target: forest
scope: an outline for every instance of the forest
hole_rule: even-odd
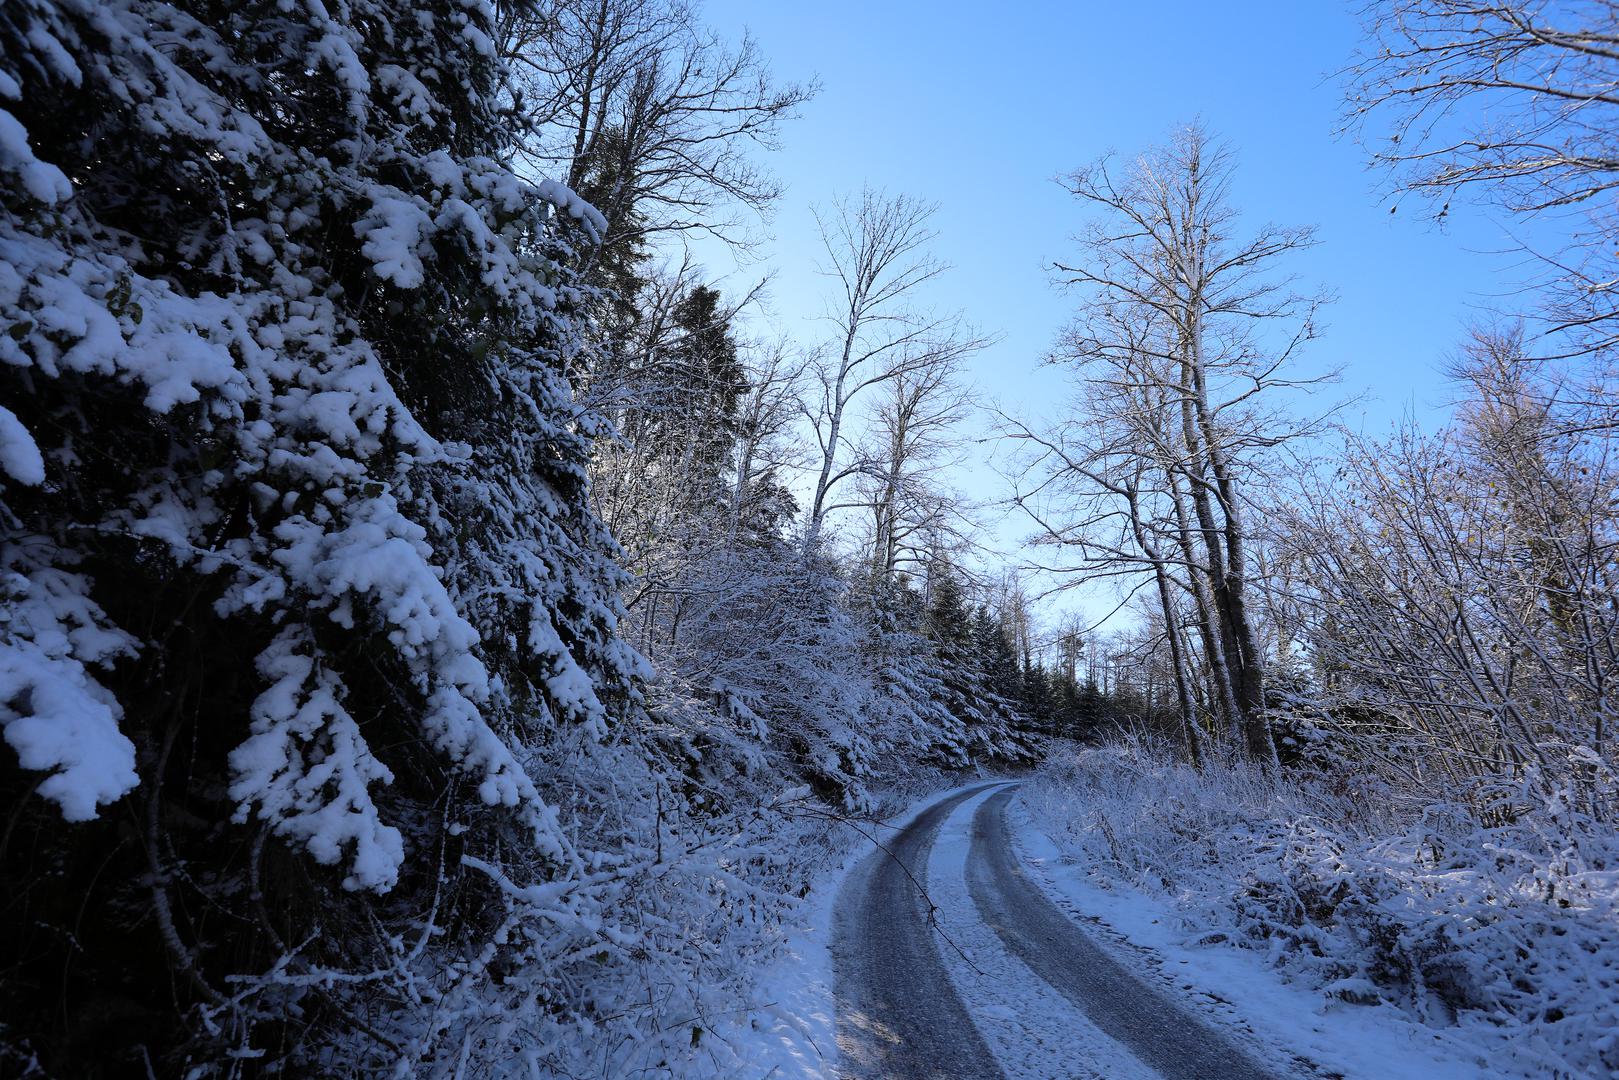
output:
[[[1619,4],[1608,0],[1370,0],[1330,83],[1373,204],[1413,231],[1478,212],[1522,239],[1515,276],[1456,325],[1449,351],[1408,360],[1441,369],[1449,407],[1370,429],[1352,422],[1354,357],[1338,362],[1319,230],[1242,202],[1245,149],[1195,106],[1126,147],[1047,146],[1068,217],[1049,223],[1048,291],[1066,312],[1038,354],[1006,357],[994,312],[941,305],[943,218],[930,193],[872,185],[856,156],[823,164],[840,194],[813,206],[813,244],[771,244],[772,216],[797,197],[771,165],[828,86],[776,62],[744,26],[687,0],[5,0],[0,10],[0,1077],[946,1075],[855,1065],[842,1002],[795,1017],[778,987],[847,869],[907,805],[974,781],[1020,783],[1018,820],[1109,895],[1162,903],[1203,952],[1240,954],[1335,1015],[1373,1015],[1454,1048],[1476,1076],[1608,1076],[1619,1070],[1619,205]],[[987,357],[1061,380],[1054,409],[1026,409],[986,391]],[[777,264],[814,274],[813,321],[773,315]],[[1375,1075],[1298,1044],[1306,1075]],[[824,1029],[815,1063],[770,1057]],[[965,470],[992,455],[993,491]],[[1022,1074],[986,1031],[1002,1075]]]

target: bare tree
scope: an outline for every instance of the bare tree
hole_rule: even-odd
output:
[[[1035,546],[1059,548],[1061,555],[1041,568],[1077,585],[1111,579],[1123,585],[1125,607],[1149,581],[1156,597],[1160,638],[1167,647],[1181,736],[1191,761],[1202,762],[1202,732],[1195,713],[1194,676],[1182,633],[1182,599],[1195,577],[1175,545],[1177,536],[1167,515],[1169,486],[1175,476],[1162,456],[1173,414],[1165,408],[1162,394],[1141,365],[1147,360],[1138,353],[1122,352],[1115,355],[1121,367],[1092,366],[1077,409],[1052,431],[1040,433],[1014,421],[1008,435],[1033,448],[1014,469],[1014,501],[1038,524]],[[1065,633],[1078,634],[1078,628],[1070,625]]]
[[[648,275],[634,317],[615,334],[613,358],[585,372],[578,400],[613,424],[614,436],[597,444],[592,471],[592,497],[599,512],[635,561],[648,537],[669,538],[679,519],[689,516],[695,505],[713,503],[712,474],[722,469],[745,379],[729,337],[741,311],[757,297],[757,289],[730,303],[721,303],[717,292],[702,284],[698,269],[687,259],[666,271]]]
[[[900,372],[887,382],[868,428],[870,471],[863,477],[872,521],[871,571],[876,579],[888,579],[904,566],[927,562],[929,550],[939,545],[944,534],[953,532],[960,513],[957,497],[941,482],[941,474],[960,461],[957,432],[968,411],[968,393],[958,379],[959,355],[941,351],[932,365]]]
[[[1178,131],[1170,143],[1118,168],[1107,159],[1065,177],[1064,187],[1096,214],[1082,240],[1088,260],[1056,268],[1083,299],[1080,314],[1059,345],[1056,358],[1088,366],[1097,384],[1092,398],[1114,422],[1100,443],[1082,436],[1080,454],[1063,448],[1060,467],[1083,480],[1100,501],[1088,514],[1130,524],[1108,554],[1112,573],[1130,577],[1146,565],[1165,588],[1172,563],[1197,612],[1217,701],[1224,701],[1252,757],[1273,763],[1275,753],[1265,713],[1263,654],[1251,609],[1247,486],[1258,474],[1264,455],[1320,424],[1290,418],[1279,405],[1288,390],[1308,390],[1326,376],[1300,378],[1288,372],[1299,348],[1314,337],[1318,298],[1299,294],[1272,269],[1277,260],[1314,242],[1310,230],[1264,226],[1245,238],[1236,235],[1236,215],[1228,197],[1233,164],[1228,153],[1193,125]],[[1161,603],[1167,635],[1181,648],[1172,593]],[[1157,476],[1152,514],[1142,508],[1144,478]],[[1059,535],[1074,526],[1045,524]]]
[[[1611,490],[1613,435],[1608,424],[1544,362],[1525,359],[1521,326],[1478,328],[1450,372],[1470,392],[1458,408],[1458,430],[1470,452],[1471,467],[1496,500],[1504,539],[1518,550],[1515,571],[1502,585],[1517,592],[1521,602],[1539,596],[1528,608],[1539,619],[1549,659],[1576,690],[1565,691],[1591,718],[1591,743],[1600,755],[1605,749],[1615,712],[1612,684],[1619,655],[1613,598],[1619,591],[1613,558],[1619,539]]]
[[[642,244],[653,235],[702,231],[736,242],[742,236],[730,206],[762,211],[779,193],[778,185],[755,163],[753,149],[775,147],[778,125],[814,93],[814,85],[774,84],[754,41],[745,35],[733,48],[701,23],[696,7],[682,0],[540,0],[536,3],[503,3],[501,52],[514,69],[518,113],[528,121],[532,134],[522,149],[541,175],[560,176],[597,205],[609,223],[602,247]]]
[[[868,189],[858,199],[846,198],[816,217],[827,259],[822,272],[837,283],[825,319],[834,327],[834,338],[810,366],[816,387],[805,410],[816,440],[818,462],[805,531],[804,551],[817,549],[828,513],[863,503],[858,499],[838,503],[833,492],[853,476],[881,474],[871,455],[859,450],[849,428],[855,419],[850,408],[870,389],[932,369],[951,370],[986,342],[964,330],[957,319],[926,316],[911,305],[917,291],[945,269],[924,252],[933,235],[927,224],[935,208],[906,196],[888,197]]]
[[[778,341],[752,349],[747,388],[739,403],[733,454],[731,503],[728,542],[734,546],[744,531],[756,534],[768,533],[775,525],[776,510],[786,511],[787,495],[780,485],[783,473],[802,464],[802,448],[787,435],[801,411],[805,363],[795,358],[786,342]]]

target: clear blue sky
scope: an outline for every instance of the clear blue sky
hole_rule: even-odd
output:
[[[811,340],[824,284],[813,272],[818,243],[808,208],[865,184],[938,202],[936,254],[954,267],[929,297],[1001,339],[972,365],[977,384],[1010,411],[1038,415],[1061,403],[1064,380],[1039,362],[1068,315],[1070,303],[1050,282],[1049,263],[1072,254],[1081,211],[1051,178],[1112,150],[1128,155],[1160,140],[1175,125],[1198,117],[1237,151],[1235,200],[1249,223],[1315,224],[1321,245],[1292,264],[1299,275],[1338,294],[1309,362],[1345,370],[1342,392],[1369,395],[1346,419],[1375,432],[1406,411],[1437,421],[1446,396],[1438,369],[1472,317],[1509,297],[1521,271],[1502,230],[1475,208],[1454,206],[1444,228],[1434,226],[1414,199],[1391,215],[1380,177],[1366,169],[1364,150],[1349,138],[1335,138],[1342,90],[1334,73],[1349,61],[1362,36],[1349,0],[1205,2],[975,4],[828,0],[811,4],[709,0],[707,20],[723,33],[750,27],[780,80],[821,79],[822,91],[783,132],[783,148],[765,160],[788,190],[771,223],[762,263],[776,272],[772,308],[785,330]],[[975,498],[992,497],[991,479],[982,469],[961,478]],[[709,259],[715,274],[730,269],[723,259]],[[1003,538],[1027,530],[1015,525],[997,530]]]

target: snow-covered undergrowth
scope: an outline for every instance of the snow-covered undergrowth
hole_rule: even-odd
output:
[[[1138,745],[1056,752],[1030,780],[1023,795],[1033,820],[1102,888],[1138,890],[1170,899],[1192,939],[1203,945],[1253,949],[1287,977],[1347,1005],[1387,1002],[1432,1027],[1464,1029],[1490,1061],[1527,1075],[1597,1076],[1619,1069],[1619,837],[1577,807],[1613,797],[1612,777],[1597,778],[1575,799],[1566,792],[1502,804],[1499,823],[1486,824],[1463,806],[1399,798],[1393,790],[1357,788],[1327,774],[1290,774],[1277,783],[1247,768],[1212,765],[1199,772]]]

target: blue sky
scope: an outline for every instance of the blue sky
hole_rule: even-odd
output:
[[[773,270],[772,315],[796,339],[812,341],[824,283],[813,272],[817,243],[809,207],[864,184],[937,202],[935,254],[955,268],[931,290],[930,304],[956,310],[1000,341],[972,364],[975,381],[1010,412],[1039,416],[1061,403],[1065,379],[1040,363],[1072,305],[1051,283],[1049,263],[1074,254],[1081,210],[1052,178],[1112,150],[1127,155],[1161,140],[1175,125],[1196,118],[1229,143],[1238,155],[1235,199],[1247,223],[1316,224],[1320,245],[1292,263],[1297,274],[1337,294],[1308,363],[1344,369],[1343,394],[1367,394],[1345,419],[1375,433],[1406,412],[1437,423],[1447,394],[1438,370],[1470,320],[1494,305],[1509,304],[1523,268],[1502,230],[1480,210],[1456,205],[1440,229],[1417,200],[1405,200],[1394,214],[1381,177],[1367,169],[1365,151],[1351,139],[1336,137],[1342,88],[1336,77],[1362,39],[1351,4],[1337,0],[1219,4],[1206,2],[973,4],[826,0],[811,4],[709,0],[707,21],[726,34],[750,28],[780,80],[821,79],[822,91],[783,132],[783,148],[764,159],[788,189],[773,218],[760,266]],[[993,476],[980,469],[963,473],[961,485],[979,499],[994,497]],[[1003,543],[1014,541],[1022,525],[996,526]],[[710,271],[726,273],[728,260],[711,253]]]

